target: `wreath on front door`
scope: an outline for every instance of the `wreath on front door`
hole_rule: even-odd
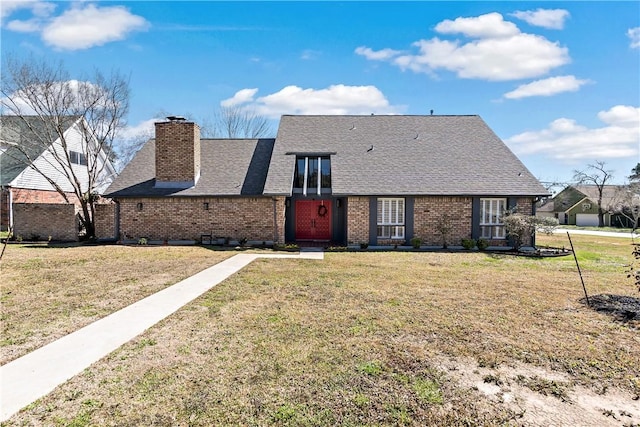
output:
[[[319,217],[324,217],[328,212],[328,210],[326,206],[325,205],[322,205],[318,206],[318,211],[317,213]]]

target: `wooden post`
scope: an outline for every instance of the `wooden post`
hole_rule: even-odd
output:
[[[581,271],[577,258],[572,242],[570,236],[569,232],[567,230],[567,234],[571,247],[572,251],[577,267],[581,281],[585,296],[586,300],[588,306],[590,306],[590,303],[586,288]]]

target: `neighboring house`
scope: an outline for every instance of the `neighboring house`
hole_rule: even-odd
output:
[[[51,125],[36,116],[21,117],[17,116],[0,116],[0,205],[1,229],[6,230],[14,221],[14,207],[18,204],[39,204],[46,205],[67,203],[48,180],[51,180],[62,188],[72,204],[77,200],[70,182],[53,156],[54,149],[59,153],[63,150],[60,140]],[[60,124],[67,142],[71,164],[82,186],[87,187],[88,180],[86,170],[87,158],[86,154],[87,144],[83,142],[80,122],[84,118],[76,117],[69,117]],[[99,158],[104,164],[102,185],[100,191],[104,190],[111,182],[116,173],[106,154],[101,153]],[[51,141],[50,145],[45,145],[40,141]]]
[[[479,116],[301,116],[285,115],[281,119],[276,139],[200,139],[198,125],[178,118],[156,124],[156,137],[147,143],[108,189],[106,195],[116,201],[114,229],[99,236],[134,240],[143,237],[151,240],[200,239],[208,234],[218,238],[282,243],[316,241],[340,244],[403,245],[415,236],[421,238],[424,245],[441,245],[440,229],[449,227],[448,244],[459,244],[462,238],[485,238],[495,245],[507,245],[502,218],[506,210],[517,206],[519,213],[534,214],[536,200],[549,194]]]
[[[536,216],[549,216],[557,218],[561,225],[598,226],[598,189],[596,185],[569,185],[552,198],[547,200],[545,204],[537,207]],[[616,213],[620,204],[623,200],[622,196],[627,187],[620,185],[604,185],[602,196],[602,205],[604,212],[604,226],[613,226],[628,227],[627,222],[624,217]]]

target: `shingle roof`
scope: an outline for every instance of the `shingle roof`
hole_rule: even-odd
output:
[[[264,191],[270,195],[287,195],[291,193],[296,154],[315,153],[336,153],[331,155],[332,193],[338,195],[498,195],[505,196],[528,195],[548,195],[548,192],[479,116],[282,116]]]
[[[274,143],[274,139],[201,139],[201,175],[195,186],[187,189],[163,188],[155,188],[155,140],[153,139],[146,143],[105,192],[107,197],[201,196],[261,196]]]
[[[602,193],[602,206],[609,206],[615,204],[615,201],[619,199],[621,192],[623,192],[625,187],[620,185],[604,185]],[[575,185],[574,188],[583,194],[593,202],[597,202],[598,198],[598,189],[596,185]]]
[[[47,140],[50,144],[59,138],[51,121],[37,116],[16,116],[2,115],[0,119],[0,139],[3,145],[7,143],[8,147],[5,152],[0,155],[0,185],[8,185],[23,171],[29,166],[29,159],[36,160],[48,147],[42,142]],[[63,133],[77,121],[78,116],[68,116],[63,119],[62,127]]]

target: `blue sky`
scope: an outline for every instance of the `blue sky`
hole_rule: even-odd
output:
[[[96,68],[106,73],[114,69],[130,76],[131,98],[128,136],[147,130],[160,110],[202,121],[223,105],[247,107],[274,120],[274,132],[280,114],[430,114],[479,114],[541,181],[570,181],[573,169],[584,169],[590,162],[605,161],[620,184],[640,160],[640,2],[274,2],[154,1],[63,2],[2,0],[1,55],[32,55],[62,62],[76,79]]]

